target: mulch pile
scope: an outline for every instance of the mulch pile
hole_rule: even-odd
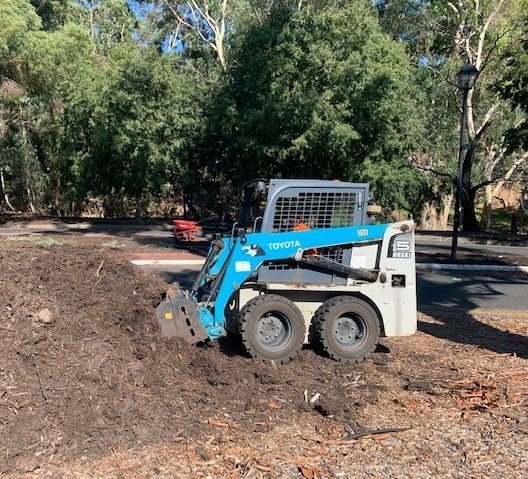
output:
[[[1,239],[0,328],[0,477],[194,478],[199,477],[245,478],[424,477],[524,477],[528,462],[528,323],[505,318],[474,317],[468,314],[428,316],[420,313],[419,331],[414,337],[385,339],[373,358],[361,365],[338,364],[307,349],[286,366],[274,367],[245,357],[235,340],[222,340],[201,347],[159,337],[153,311],[166,287],[162,280],[129,264],[121,249],[100,240],[76,237],[67,239]]]

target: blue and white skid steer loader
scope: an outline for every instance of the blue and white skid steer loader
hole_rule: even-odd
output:
[[[181,337],[192,343],[217,339],[229,333],[240,335],[243,345],[251,356],[278,364],[290,361],[301,349],[304,343],[312,342],[320,346],[325,353],[338,361],[361,362],[373,353],[381,336],[406,336],[416,332],[417,322],[414,236],[414,224],[412,220],[386,224],[372,224],[368,211],[369,185],[365,184],[319,180],[298,180],[276,179],[271,181],[256,180],[245,185],[242,192],[243,206],[239,222],[234,224],[230,235],[215,235],[205,262],[191,290],[170,289],[165,300],[157,307],[156,312],[162,335]]]

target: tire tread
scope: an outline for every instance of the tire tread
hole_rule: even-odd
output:
[[[331,358],[340,362],[356,363],[360,363],[364,361],[373,354],[379,342],[380,330],[380,326],[379,319],[377,315],[370,305],[363,300],[354,296],[336,296],[325,301],[315,312],[312,322],[312,338],[325,354]],[[377,330],[375,334],[375,339],[361,355],[357,356],[345,357],[333,349],[326,336],[325,327],[325,323],[328,319],[328,317],[336,307],[346,303],[363,304],[373,311],[376,320]]]
[[[301,350],[304,342],[304,337],[305,327],[302,331],[303,341],[295,341],[295,338],[292,339],[292,350],[282,358],[274,359],[264,358],[255,348],[248,336],[251,332],[247,330],[250,327],[249,322],[254,311],[263,304],[270,301],[277,301],[289,307],[295,308],[295,313],[302,319],[302,314],[294,303],[281,295],[273,294],[264,294],[251,299],[240,311],[238,321],[238,327],[241,337],[243,345],[249,355],[253,357],[260,358],[268,362],[272,361],[277,364],[285,364],[291,361]],[[296,332],[293,333],[295,337]]]

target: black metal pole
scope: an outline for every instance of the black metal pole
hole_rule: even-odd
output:
[[[462,184],[464,159],[467,149],[466,140],[466,125],[467,105],[467,101],[469,89],[465,88],[463,90],[463,99],[461,119],[460,141],[459,150],[458,165],[456,181],[456,194],[454,215],[453,224],[453,231],[451,251],[451,260],[456,260],[458,237],[461,219],[462,189],[463,185]]]

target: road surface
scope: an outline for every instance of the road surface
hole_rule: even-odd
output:
[[[476,243],[465,241],[459,242],[457,248],[457,252],[464,252],[481,254],[486,255],[493,255],[500,259],[503,256],[517,256],[526,258],[525,264],[528,265],[528,246],[501,245],[481,243]],[[432,255],[440,253],[445,254],[449,254],[451,250],[451,237],[441,237],[423,236],[417,235],[415,238],[416,252]]]

